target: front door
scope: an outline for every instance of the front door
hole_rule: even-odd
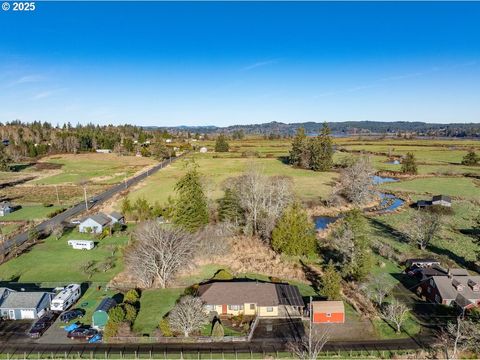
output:
[[[16,319],[15,316],[15,311],[13,310],[9,310],[9,318],[10,320],[14,320]]]
[[[227,314],[227,305],[222,305],[222,314],[225,315]]]

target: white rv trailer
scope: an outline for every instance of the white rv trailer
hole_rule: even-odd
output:
[[[94,242],[95,241],[87,240],[69,240],[68,243],[68,245],[72,246],[73,249],[89,250],[93,249],[95,245]]]
[[[50,309],[53,311],[64,311],[74,304],[80,298],[81,294],[81,288],[79,284],[70,284],[57,294],[51,302]]]

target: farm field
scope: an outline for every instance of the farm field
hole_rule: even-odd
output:
[[[39,162],[36,167],[42,169],[47,173],[39,179],[32,183],[45,185],[60,184],[71,184],[86,180],[96,184],[112,184],[120,182],[126,177],[130,177],[140,170],[147,166],[151,166],[157,162],[150,158],[130,156],[119,156],[115,154],[86,153],[77,155],[70,154],[58,155],[46,157]]]
[[[199,172],[202,174],[207,195],[210,199],[218,199],[222,194],[222,184],[227,178],[240,175],[250,166],[255,166],[262,170],[266,175],[288,176],[293,178],[295,193],[301,198],[305,200],[328,196],[331,189],[331,184],[336,175],[334,172],[322,173],[318,173],[307,170],[295,169],[274,158],[233,158],[215,157],[210,154],[196,154],[194,157],[196,162],[199,166]],[[174,195],[174,187],[179,178],[185,173],[185,161],[178,161],[148,179],[138,190],[132,191],[130,196],[133,200],[139,197],[144,197],[151,202],[157,201],[161,203],[167,201],[168,197]]]
[[[9,281],[44,283],[65,283],[91,281],[98,282],[107,282],[123,269],[123,261],[121,257],[121,249],[128,241],[127,233],[115,234],[98,241],[93,235],[79,233],[75,230],[67,233],[58,240],[51,236],[39,242],[22,255],[0,265],[0,279]],[[102,268],[91,276],[87,275],[81,268],[88,262],[93,262],[98,267],[110,257],[112,258],[114,267],[106,270]],[[71,239],[82,240],[94,240],[96,244],[95,248],[89,251],[72,249],[66,242]],[[112,247],[116,249],[112,257]]]
[[[21,208],[5,216],[0,218],[0,221],[15,221],[42,220],[48,218],[48,215],[56,211],[57,210],[63,208],[60,206],[52,206],[46,207],[42,205],[26,205]]]

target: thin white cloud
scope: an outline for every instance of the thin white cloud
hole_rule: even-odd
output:
[[[38,100],[48,98],[58,93],[67,90],[64,88],[60,88],[62,89],[58,89],[46,90],[38,92],[32,96],[32,100]]]
[[[257,68],[266,66],[278,63],[278,59],[272,59],[274,60],[270,60],[258,62],[254,63],[243,68],[242,67],[242,71],[249,71]]]
[[[31,74],[33,75],[29,75],[23,76],[15,80],[11,83],[11,86],[29,83],[33,83],[42,81],[46,79],[46,77],[42,75],[38,74]]]

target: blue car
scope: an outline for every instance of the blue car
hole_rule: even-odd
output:
[[[96,334],[96,335],[89,339],[88,342],[89,343],[97,343],[102,341],[102,335],[100,334]]]
[[[66,332],[70,332],[80,327],[80,325],[76,323],[74,323],[70,325],[64,327],[64,329]]]

